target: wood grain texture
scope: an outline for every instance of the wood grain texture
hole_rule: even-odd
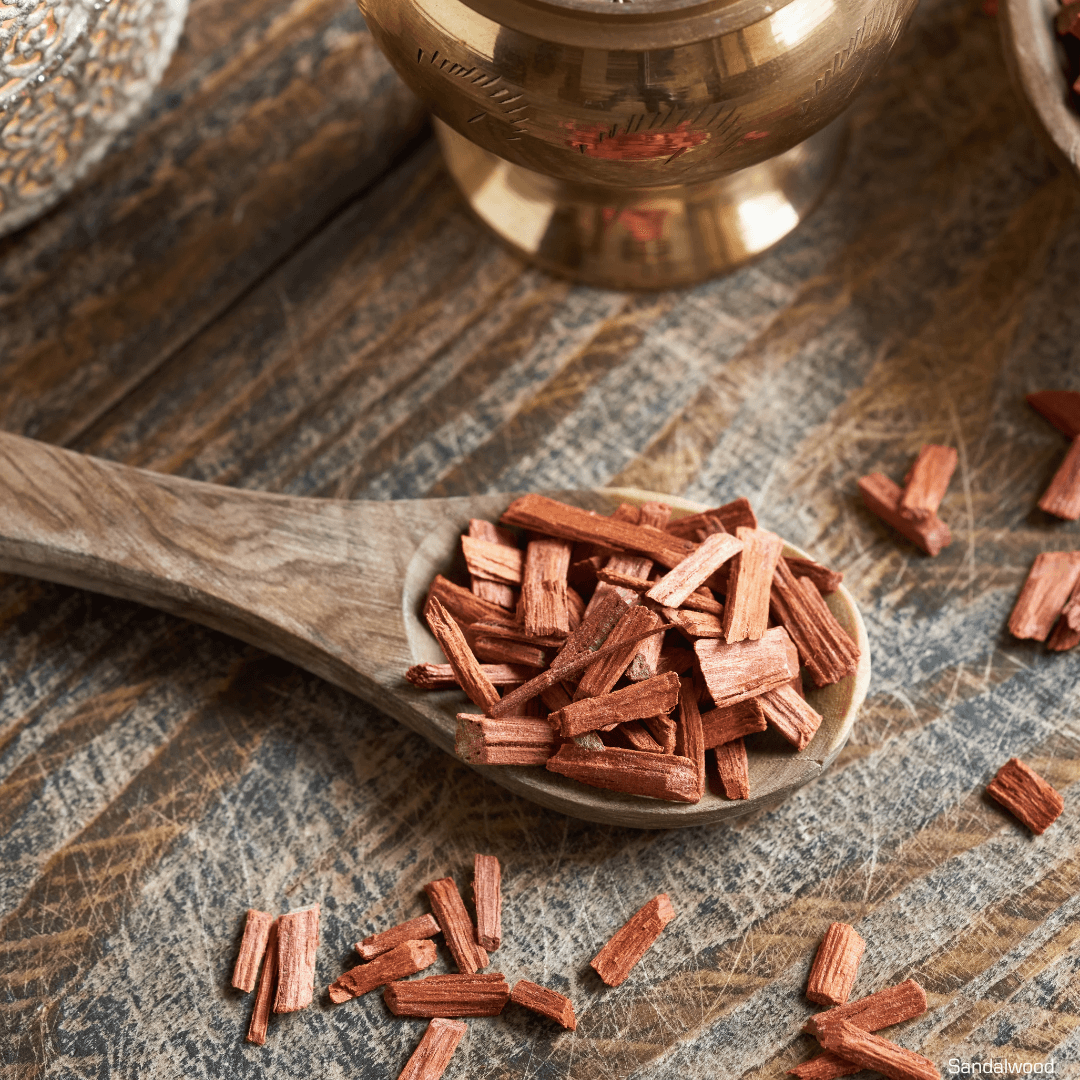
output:
[[[477,850],[503,864],[502,972],[567,994],[579,1015],[573,1034],[517,1008],[471,1024],[446,1073],[448,1080],[775,1078],[817,1051],[800,1029],[812,1010],[801,995],[816,944],[832,921],[849,922],[868,943],[852,998],[913,978],[928,989],[928,1012],[884,1034],[931,1059],[1053,1061],[1063,1077],[1080,1066],[1080,928],[1078,656],[1010,638],[1004,624],[1036,553],[1080,548],[1080,531],[1035,509],[1063,454],[1062,436],[1023,403],[1028,391],[1080,388],[1080,312],[1068,287],[1080,262],[1080,198],[1043,155],[1004,79],[994,22],[959,0],[924,1],[885,72],[855,102],[852,147],[837,187],[803,229],[749,268],[696,289],[637,297],[573,287],[521,265],[470,220],[427,144],[411,152],[420,116],[343,6],[233,0],[195,5],[177,59],[155,101],[93,178],[47,217],[0,246],[0,427],[164,472],[286,494],[387,500],[620,485],[670,492],[713,506],[747,494],[767,527],[839,570],[867,616],[876,680],[849,742],[828,772],[781,803],[729,824],[661,834],[579,822],[521,800],[332,683],[219,633],[125,601],[7,575],[0,585],[0,1077],[37,1078],[397,1076],[418,1044],[423,1023],[391,1019],[379,997],[272,1018],[264,1048],[243,1044],[251,1005],[227,986],[248,907],[276,912],[321,903],[320,987],[354,963],[351,942],[426,911],[421,885],[446,874],[465,884]],[[861,508],[854,481],[872,470],[900,479],[924,442],[956,446],[960,461],[940,510],[955,542],[929,561]],[[681,913],[620,989],[603,990],[587,961],[644,901],[665,891]],[[1007,758],[1018,755],[1065,796],[1063,815],[1038,839],[984,798],[985,785]]]

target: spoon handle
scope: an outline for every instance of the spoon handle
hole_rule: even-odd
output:
[[[10,434],[0,432],[0,569],[136,601],[209,625],[300,664],[369,699],[382,700],[377,673],[408,658],[407,638],[402,617],[402,588],[407,561],[418,546],[408,504],[320,500],[252,492],[150,472],[97,459]]]

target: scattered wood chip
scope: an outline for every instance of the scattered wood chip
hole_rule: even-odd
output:
[[[575,701],[606,694],[611,690],[639,652],[640,646],[635,643],[596,662],[586,669],[573,696]],[[659,627],[662,623],[661,617],[655,612],[639,605],[629,608],[621,617],[605,641],[609,645],[633,638],[639,633]]]
[[[370,961],[408,941],[419,941],[435,937],[440,931],[438,923],[430,913],[425,914],[394,926],[384,931],[370,935],[354,946],[356,950],[363,960]]]
[[[905,485],[899,505],[900,514],[905,518],[919,522],[925,521],[935,516],[947,489],[958,460],[957,451],[951,447],[928,444],[923,446],[905,480]]]
[[[819,687],[837,682],[856,670],[860,654],[858,645],[843,628],[809,578],[795,578],[785,558],[780,558],[774,575],[771,597],[773,615],[785,627],[797,648],[799,657],[808,669],[815,684]]]
[[[545,765],[548,770],[574,779],[591,786],[670,801],[697,803],[701,797],[696,763],[675,754],[653,754],[617,748],[605,748],[596,752],[570,743],[560,747]]]
[[[400,1074],[398,1080],[439,1080],[445,1071],[457,1047],[467,1030],[467,1025],[462,1022],[438,1017],[431,1020],[421,1041]]]
[[[437,960],[437,951],[434,942],[429,940],[408,940],[368,962],[356,966],[342,974],[329,988],[329,998],[336,1004],[361,996],[379,987],[414,974],[431,966]]]
[[[809,975],[806,993],[808,999],[818,1004],[837,1006],[846,1004],[856,978],[860,961],[865,949],[865,941],[849,924],[834,922],[829,927],[818,949]]]
[[[496,951],[501,945],[501,914],[502,910],[501,891],[501,868],[497,857],[478,854],[474,856],[474,890],[475,908],[477,916],[476,939],[479,946],[488,952]]]
[[[274,918],[270,913],[250,908],[247,912],[243,935],[232,978],[232,986],[246,993],[250,992],[255,986],[259,968],[265,952],[270,931]]]
[[[768,626],[771,588],[775,570],[784,546],[780,537],[766,530],[740,527],[736,534],[743,547],[733,561],[729,574],[728,589],[724,607],[724,639],[729,643],[747,640],[756,641],[763,636]]]
[[[502,973],[484,974],[456,974],[428,976],[424,978],[391,983],[384,989],[384,1000],[391,1012],[398,1016],[447,1018],[488,1016],[500,1014],[509,998],[510,989]]]
[[[439,599],[430,595],[425,611],[427,622],[454,671],[460,685],[470,699],[487,713],[499,703],[499,693],[483,673],[480,663],[474,655],[461,631]]]
[[[727,707],[712,709],[701,716],[704,746],[708,749],[717,747],[749,734],[766,730],[767,725],[760,698],[750,698]]]
[[[288,1013],[306,1008],[312,1002],[315,974],[315,961],[319,938],[320,905],[315,904],[283,914],[277,919],[278,981],[274,1005],[274,1013]]]
[[[1015,756],[999,769],[994,779],[987,787],[987,793],[1016,817],[1034,833],[1041,834],[1054,822],[1061,813],[1064,805],[1062,796],[1045,780]]]
[[[1045,641],[1080,580],[1080,551],[1066,552],[1045,552],[1037,555],[1009,619],[1009,631],[1017,638]]]
[[[677,608],[723,564],[740,552],[744,542],[726,533],[718,533],[710,536],[653,585],[646,594],[648,598],[665,607]]]
[[[731,644],[712,639],[696,639],[694,648],[709,693],[717,707],[725,707],[777,688],[791,680],[799,672],[790,670],[787,650],[788,634],[782,626],[767,631],[760,640],[739,642]]]
[[[626,720],[643,718],[671,711],[678,702],[679,688],[679,677],[673,674],[665,674],[629,686],[617,691],[576,701],[547,717],[558,733],[566,738],[614,725]]]
[[[669,522],[665,530],[675,536],[694,540],[696,532],[703,527],[707,527],[710,521],[714,519],[729,533],[734,534],[739,526],[757,528],[757,520],[749,502],[744,496],[721,506]]]
[[[1074,521],[1080,519],[1080,437],[1073,440],[1063,460],[1038,504],[1039,508],[1045,512],[1066,520]]]
[[[567,606],[567,574],[569,567],[571,546],[562,540],[537,539],[529,542],[525,559],[521,596],[524,627],[528,634],[567,636],[570,632]]]
[[[898,985],[885,989],[853,1002],[843,1004],[815,1015],[804,1024],[803,1031],[816,1036],[820,1027],[838,1020],[845,1020],[865,1030],[874,1032],[923,1014],[927,1008],[926,991],[915,981],[910,979]]]
[[[557,1022],[564,1028],[572,1031],[576,1029],[576,1020],[573,1005],[569,998],[555,991],[525,979],[517,981],[511,992],[509,1000]]]
[[[848,1022],[841,1020],[826,1026],[818,1038],[823,1047],[866,1069],[875,1069],[891,1080],[941,1080],[940,1073],[929,1059],[880,1037],[865,1031]]]
[[[1026,395],[1027,403],[1066,436],[1070,441],[1080,437],[1080,391],[1043,391]]]
[[[759,701],[766,720],[774,726],[780,734],[800,751],[808,745],[823,721],[822,717],[789,683],[759,696]]]
[[[451,663],[422,663],[410,667],[406,673],[406,680],[421,689],[434,691],[461,688]],[[496,687],[517,687],[536,674],[534,670],[520,665],[496,664],[481,664],[481,671],[491,684]]]
[[[930,556],[937,556],[942,549],[951,543],[952,537],[948,526],[934,514],[922,520],[912,520],[903,516],[900,507],[903,491],[891,480],[878,472],[860,478],[858,484],[865,506]]]
[[[602,980],[609,986],[619,986],[626,980],[634,966],[638,963],[666,926],[676,915],[667,894],[659,894],[637,911],[620,930],[616,932],[590,963]]]
[[[465,907],[457,887],[452,878],[446,877],[423,886],[448,946],[458,967],[463,973],[472,974],[487,966],[489,959],[483,948],[477,944],[475,929]]]
[[[634,525],[599,515],[538,495],[526,495],[514,501],[501,517],[501,522],[565,539],[598,544],[618,550],[646,555],[667,567],[674,567],[697,546],[651,526]]]
[[[270,927],[258,989],[246,1037],[247,1041],[260,1045],[265,1043],[273,1001],[277,992],[278,976],[278,923],[276,919]]]
[[[732,800],[744,800],[750,798],[748,758],[743,738],[739,737],[716,746],[713,752],[716,769],[716,783],[713,787],[714,794],[721,794]]]

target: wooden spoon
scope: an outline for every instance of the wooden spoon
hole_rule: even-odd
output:
[[[453,573],[461,559],[459,537],[473,516],[496,520],[513,495],[386,502],[324,500],[240,490],[122,466],[0,432],[0,569],[137,601],[218,629],[295,663],[370,702],[451,753],[458,711],[477,711],[459,691],[421,692],[403,679],[410,664],[444,659],[420,615],[428,586],[436,572]],[[751,800],[734,802],[707,793],[698,805],[670,803],[591,788],[539,768],[477,767],[486,777],[544,806],[587,820],[646,828],[689,826],[743,814],[776,802],[820,773],[844,745],[870,680],[869,646],[862,620],[850,595],[842,588],[827,600],[841,623],[858,641],[863,656],[856,674],[808,696],[825,720],[810,745],[798,755],[766,732],[750,752]],[[555,492],[557,498],[608,513],[620,502],[666,501],[680,517],[703,507],[646,491]]]

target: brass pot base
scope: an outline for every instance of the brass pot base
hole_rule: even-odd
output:
[[[508,162],[471,142],[436,118],[435,129],[449,170],[473,211],[488,227],[525,257],[556,273],[600,287],[655,289],[691,284],[729,271],[778,243],[814,210],[835,177],[846,145],[847,123],[843,116],[789,150],[753,166],[708,181],[647,188],[594,186],[547,176]]]

